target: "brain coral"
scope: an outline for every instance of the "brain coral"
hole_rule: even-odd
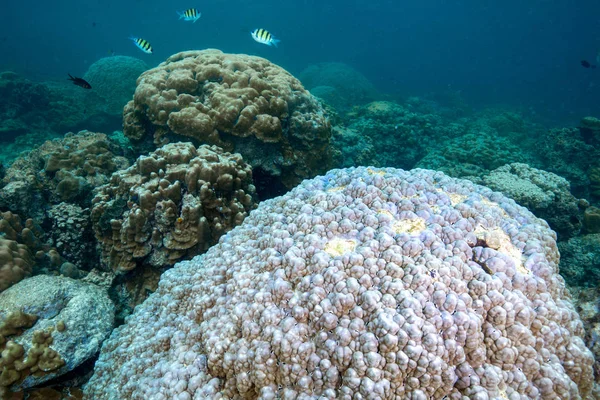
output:
[[[197,149],[190,143],[171,143],[146,156],[140,157],[131,168],[114,173],[108,184],[101,187],[93,200],[92,219],[96,236],[101,245],[103,262],[117,272],[124,272],[135,268],[139,261],[155,266],[169,266],[182,258],[197,255],[215,243],[221,235],[242,222],[250,210],[255,207],[255,191],[252,181],[252,171],[239,154],[230,154],[215,146],[203,145]]]
[[[260,167],[268,177],[274,177],[288,187],[292,187],[302,179],[326,170],[330,162],[329,142],[331,134],[331,126],[319,102],[288,72],[265,59],[246,55],[225,54],[217,50],[183,52],[173,55],[164,62],[140,76],[133,100],[128,103],[124,110],[124,134],[134,141],[152,137],[155,145],[159,146],[171,140],[192,139],[198,143],[213,144],[242,154],[253,167]]]
[[[163,274],[158,290],[106,341],[85,394],[92,399],[172,399],[236,398],[241,399],[334,399],[491,399],[574,399],[588,396],[593,386],[592,355],[582,342],[583,328],[557,271],[559,257],[554,235],[545,223],[498,192],[433,171],[359,168],[331,171],[325,176],[306,181],[286,195],[262,203],[249,217],[203,256],[182,263]]]

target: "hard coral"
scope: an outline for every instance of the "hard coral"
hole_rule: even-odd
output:
[[[364,104],[374,100],[380,96],[376,88],[363,74],[347,64],[332,62],[327,62],[308,66],[299,74],[299,78],[304,86],[312,92],[315,88],[324,86],[332,88],[336,92],[334,96],[336,100],[338,111],[342,112],[347,110],[353,106]]]
[[[517,162],[528,162],[532,157],[507,139],[499,136],[493,136],[483,133],[469,133],[452,139],[438,147],[433,149],[422,159],[417,163],[418,167],[440,170],[452,176],[459,177],[476,178],[486,174],[490,171],[505,164]]]
[[[112,56],[102,58],[92,64],[84,75],[84,79],[92,85],[94,92],[100,96],[105,103],[106,111],[111,114],[117,114],[122,115],[123,108],[132,98],[135,91],[137,77],[149,68],[144,61],[137,58],[125,56]]]
[[[31,274],[33,267],[33,257],[28,247],[13,240],[8,240],[0,237],[0,292],[1,292]]]
[[[6,172],[0,191],[0,205],[28,216],[42,219],[49,204],[57,204],[64,201],[87,206],[94,188],[107,182],[110,174],[129,165],[127,159],[121,156],[122,150],[103,133],[80,132],[66,134],[64,138],[48,141],[15,161]]]
[[[58,269],[63,260],[59,253],[48,242],[46,234],[34,220],[30,219],[24,220],[17,214],[7,211],[0,214],[0,292],[6,289],[34,272],[34,267],[37,273],[41,271],[47,272],[53,269]]]
[[[329,140],[331,135],[331,126],[318,101],[291,75],[283,69],[262,58],[244,55],[225,54],[217,50],[183,52],[173,55],[157,67],[146,72],[140,76],[133,100],[128,103],[124,110],[124,134],[132,140],[152,139],[157,147],[171,140],[192,139],[197,144],[213,144],[242,154],[253,167],[258,167],[290,188],[304,178],[313,176],[325,170],[330,164]]]
[[[250,210],[255,207],[255,191],[252,181],[252,171],[239,154],[230,154],[215,146],[202,146],[197,149],[190,143],[173,143],[164,146],[147,156],[140,157],[132,167],[115,173],[108,184],[100,188],[93,201],[92,218],[96,237],[101,243],[103,262],[116,272],[123,272],[133,269],[141,261],[154,266],[169,266],[181,259],[199,254],[205,251],[218,240],[220,236],[242,222]]]
[[[527,208],[537,216],[547,221],[558,234],[560,240],[565,240],[578,234],[582,225],[583,211],[579,206],[579,201],[571,194],[569,182],[564,178],[548,171],[540,170],[523,163],[513,163],[499,167],[483,178],[483,183],[487,186],[504,194],[513,199],[519,204]]]
[[[464,180],[457,180],[432,171],[360,168],[335,171],[305,182],[286,195],[262,202],[250,216],[204,255],[182,263],[162,275],[158,290],[106,341],[85,393],[92,399],[306,398],[433,399],[542,398],[587,399],[593,386],[593,356],[583,343],[583,325],[570,301],[557,268],[559,257],[553,232],[535,216],[502,195]]]

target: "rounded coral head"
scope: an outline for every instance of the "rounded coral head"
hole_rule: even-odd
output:
[[[321,104],[287,71],[263,58],[241,54],[226,54],[214,49],[176,53],[158,66],[143,73],[138,79],[134,96],[124,109],[124,134],[135,142],[152,140],[156,147],[170,141],[192,141],[196,144],[210,144],[219,146],[228,151],[240,153],[254,168],[258,168],[290,189],[304,179],[325,172],[331,165],[331,152],[329,146],[331,135],[331,125]]]
[[[306,398],[451,399],[474,398],[588,398],[593,387],[592,354],[584,347],[582,323],[570,302],[557,268],[559,258],[554,234],[546,223],[497,192],[432,171],[359,168],[330,171],[327,175],[308,180],[284,196],[264,202],[205,255],[180,264],[163,275],[158,289],[106,343],[85,393],[93,399]]]

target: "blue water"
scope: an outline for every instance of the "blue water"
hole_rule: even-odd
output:
[[[263,56],[296,74],[309,65],[320,61],[338,61],[348,63],[362,72],[380,89],[394,96],[418,95],[447,92],[460,93],[470,104],[478,106],[506,104],[523,109],[533,116],[551,118],[554,123],[575,123],[584,115],[597,115],[599,110],[600,69],[581,68],[580,60],[587,59],[594,63],[600,44],[600,2],[589,0],[476,1],[472,0],[368,1],[361,0],[329,1],[306,0],[286,2],[267,0],[246,1],[222,0],[207,2],[139,0],[131,1],[100,0],[86,1],[65,0],[57,2],[24,0],[3,5],[0,15],[0,70],[14,70],[31,79],[63,78],[67,72],[83,75],[91,63],[112,53],[140,57],[153,66],[175,52],[190,49],[217,48],[226,52],[238,52]],[[260,27],[267,29],[282,41],[278,49],[258,44],[251,39],[248,31]],[[176,11],[196,6],[202,13],[202,18],[194,24],[178,20]],[[147,39],[154,47],[154,55],[145,55],[127,39],[131,34]]]

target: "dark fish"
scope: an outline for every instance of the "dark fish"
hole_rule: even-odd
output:
[[[592,65],[591,63],[586,60],[582,60],[581,63],[581,65],[585,68],[596,68],[596,65]]]
[[[90,89],[92,88],[90,84],[88,82],[81,78],[71,76],[69,73],[69,80],[70,80],[76,85],[81,87],[85,89]]]

